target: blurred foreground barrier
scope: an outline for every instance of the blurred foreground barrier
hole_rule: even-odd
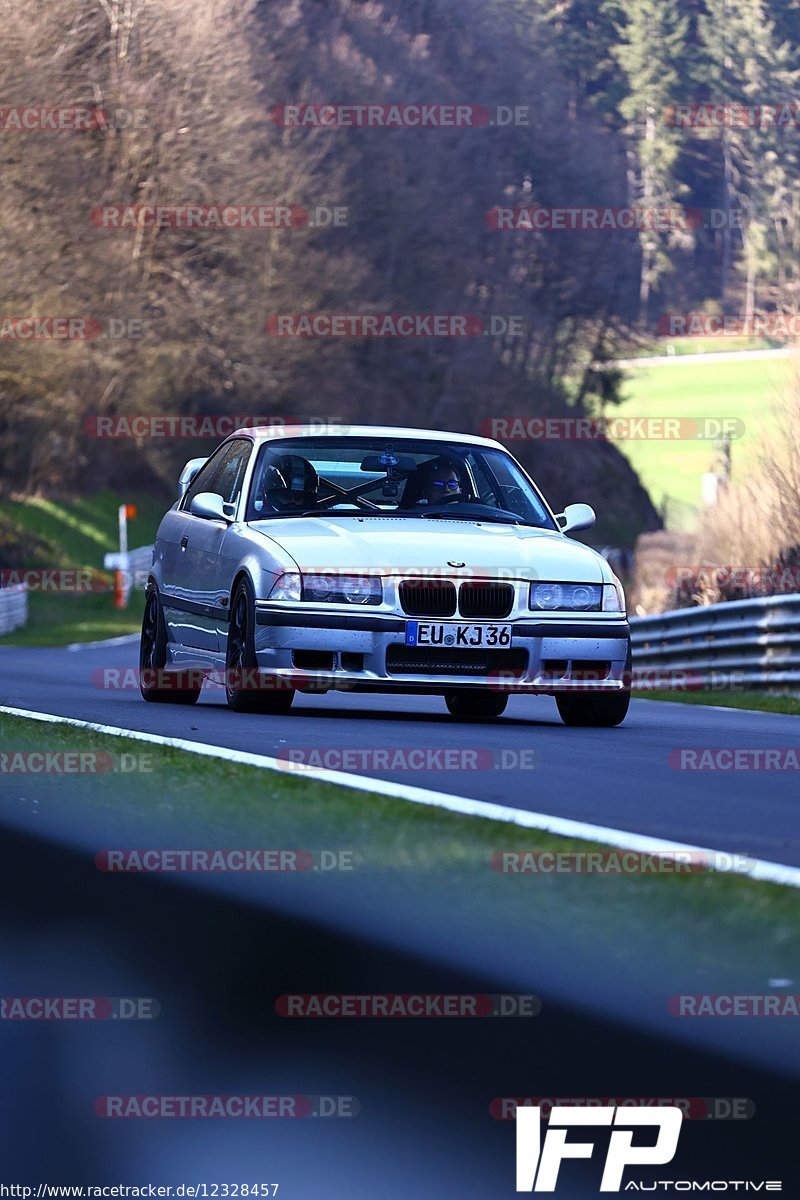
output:
[[[662,614],[630,619],[634,672],[658,672],[666,676],[686,674],[700,686],[736,688],[800,686],[800,594],[787,594],[670,611]]]
[[[0,635],[8,633],[27,624],[28,618],[28,596],[26,584],[17,584],[0,589]]]

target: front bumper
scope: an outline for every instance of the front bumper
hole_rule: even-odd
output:
[[[383,612],[322,610],[316,605],[290,606],[283,603],[256,602],[255,650],[259,670],[308,690],[414,691],[439,693],[459,688],[481,688],[550,694],[589,690],[609,693],[623,691],[628,684],[630,633],[628,622],[617,613],[575,617],[568,614],[543,619],[536,614],[495,622],[484,620],[471,623],[511,625],[513,658],[467,650],[457,667],[451,660],[456,656],[443,651],[440,663],[429,659],[422,671],[405,646],[405,630],[408,617]]]

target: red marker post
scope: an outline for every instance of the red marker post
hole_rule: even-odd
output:
[[[106,555],[105,560],[106,568],[115,570],[114,604],[118,608],[127,608],[131,587],[131,575],[129,567],[127,523],[129,519],[135,519],[138,514],[137,506],[130,504],[119,505],[118,515],[119,537],[119,553]]]

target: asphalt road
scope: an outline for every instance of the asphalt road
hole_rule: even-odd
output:
[[[228,710],[220,687],[206,688],[197,707],[150,705],[142,702],[130,671],[127,688],[101,686],[106,668],[132,668],[137,660],[136,644],[74,649],[0,648],[0,703],[270,755],[315,751],[327,753],[324,765],[440,791],[787,864],[800,866],[800,809],[797,770],[676,770],[674,752],[686,748],[800,748],[799,725],[794,717],[640,700],[634,702],[624,726],[612,730],[570,729],[561,724],[552,698],[512,696],[505,717],[482,725],[453,722],[440,698],[353,695],[297,696],[291,716],[242,715]],[[378,770],[376,762],[338,759],[342,751],[387,752],[426,750],[424,767]],[[459,769],[448,769],[442,750],[464,756]]]

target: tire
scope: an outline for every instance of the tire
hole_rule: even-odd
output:
[[[166,671],[167,649],[167,632],[163,611],[157,589],[153,586],[147,591],[140,639],[139,678],[140,691],[144,700],[150,702],[194,705],[199,698],[203,680],[202,672],[193,671]],[[169,680],[170,686],[158,686],[159,682],[163,683]]]
[[[226,652],[225,688],[227,702],[230,708],[238,712],[255,712],[277,714],[289,713],[295,694],[293,689],[265,690],[255,684],[266,677],[259,673],[255,650],[255,600],[252,587],[248,580],[243,578],[235,588],[230,609],[230,621]]]
[[[602,727],[614,727],[622,723],[628,711],[631,697],[631,651],[629,643],[624,671],[625,687],[623,691],[610,694],[561,694],[556,696],[557,707],[562,720],[567,726]]]
[[[445,702],[450,713],[453,717],[461,719],[488,720],[501,716],[507,706],[508,696],[501,693],[483,692],[453,691],[445,694]]]

